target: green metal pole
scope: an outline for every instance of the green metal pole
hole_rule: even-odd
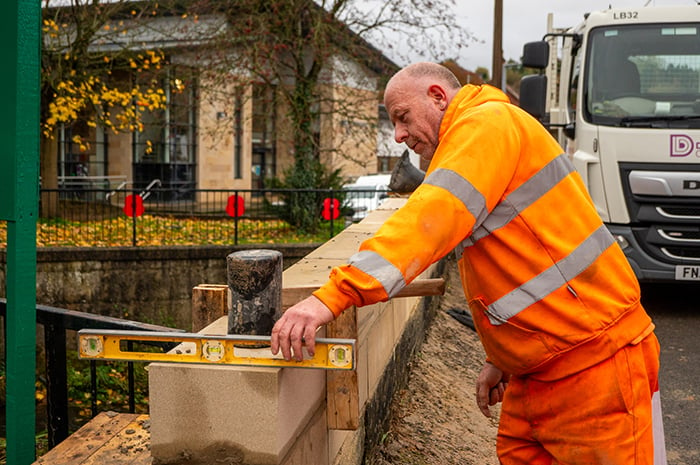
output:
[[[38,194],[40,75],[40,28],[41,10],[39,0],[16,0],[2,3],[0,19],[0,61],[6,67],[0,76],[0,139],[4,142],[0,151],[0,220],[6,220],[8,228],[6,293],[7,297],[6,335],[6,442],[7,465],[30,465],[35,459],[35,386],[36,348],[36,223],[38,212]]]

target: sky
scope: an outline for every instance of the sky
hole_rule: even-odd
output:
[[[649,6],[696,5],[696,0],[525,0],[503,0],[503,42],[504,58],[519,61],[522,54],[522,48],[524,43],[541,39],[546,32],[548,13],[553,13],[553,27],[568,27],[576,25],[583,20],[583,13],[604,9],[611,5],[616,8]],[[456,0],[457,8],[456,13],[467,29],[483,43],[471,43],[458,54],[457,61],[464,68],[474,70],[478,67],[484,67],[490,70],[492,61],[493,11],[494,1]]]

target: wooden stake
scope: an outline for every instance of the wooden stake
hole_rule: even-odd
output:
[[[228,286],[224,284],[201,284],[193,288],[192,297],[192,332],[197,332],[215,321],[221,317],[227,315],[229,306],[230,296],[230,291]]]

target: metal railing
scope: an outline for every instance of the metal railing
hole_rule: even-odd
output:
[[[106,329],[185,332],[183,330],[110,317],[41,305],[36,305],[37,325],[42,325],[44,332],[44,343],[46,398],[48,440],[50,449],[68,436],[70,420],[69,411],[68,351],[72,350],[77,351],[77,347],[67,348],[71,333],[83,329]],[[98,384],[95,361],[90,361],[90,397],[92,418],[99,413],[98,400]],[[129,362],[127,366],[128,388],[128,411],[135,413],[135,392],[133,363]],[[0,316],[5,317],[6,311],[6,299],[0,299]]]
[[[62,189],[73,189],[80,188],[78,189],[93,188],[109,188],[116,183],[126,183],[126,176],[120,175],[114,176],[58,176],[58,186]]]
[[[302,205],[320,218],[318,231],[312,241],[330,239],[352,221],[357,221],[378,205],[387,192],[377,194],[377,190],[331,190],[327,189],[307,190],[271,189],[263,190],[225,190],[215,189],[183,190],[162,188],[152,183],[148,189],[127,189],[123,186],[118,189],[42,189],[40,196],[40,217],[38,223],[37,238],[39,246],[86,246],[200,245],[206,244],[237,245],[247,243],[263,243],[295,235],[295,230],[284,218],[288,202]]]

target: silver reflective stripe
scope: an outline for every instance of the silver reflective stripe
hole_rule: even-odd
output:
[[[406,286],[404,278],[401,271],[383,257],[377,253],[372,251],[361,251],[351,256],[348,263],[371,276],[381,283],[390,298],[395,295]]]
[[[462,202],[467,210],[474,216],[476,221],[475,227],[481,224],[487,216],[488,212],[486,206],[486,201],[482,193],[477,190],[469,181],[456,172],[448,169],[436,169],[423,183],[443,188],[448,191]]]
[[[662,411],[659,391],[654,391],[652,398],[652,423],[653,433],[654,455],[654,465],[667,465],[667,457],[666,453],[665,440]]]
[[[538,302],[577,276],[597,260],[600,255],[614,243],[614,239],[605,226],[601,226],[567,256],[543,272],[488,306],[487,312],[491,323],[495,325],[500,325],[526,308]]]
[[[539,171],[510,194],[501,202],[497,205],[480,226],[474,230],[471,236],[463,241],[460,252],[497,230],[505,226],[527,208],[553,188],[574,170],[573,165],[566,154],[563,154],[552,160]]]

